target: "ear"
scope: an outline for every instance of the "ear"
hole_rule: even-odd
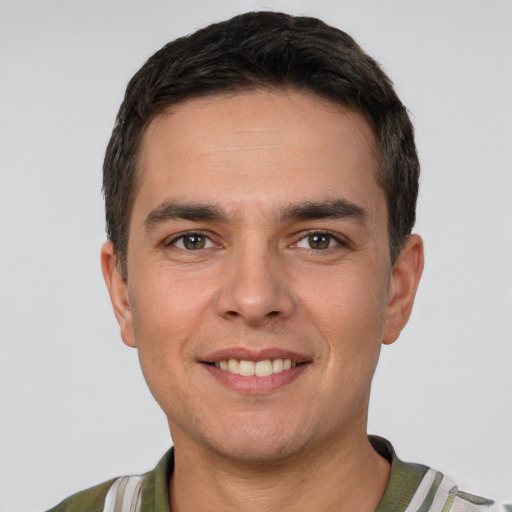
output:
[[[111,300],[116,318],[120,327],[121,335],[123,342],[130,347],[136,347],[133,326],[133,319],[132,312],[128,296],[128,291],[127,282],[119,271],[117,258],[112,242],[107,242],[103,244],[101,251],[101,265],[104,278]]]
[[[393,267],[389,291],[389,297],[383,339],[383,344],[391,344],[396,340],[409,319],[411,312],[414,300],[421,276],[424,264],[423,241],[418,235],[411,235],[407,240]]]

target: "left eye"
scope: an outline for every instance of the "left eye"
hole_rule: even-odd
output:
[[[212,241],[207,237],[201,234],[197,233],[190,233],[192,234],[183,235],[173,240],[170,245],[172,245],[178,248],[190,251],[193,251],[213,247],[214,245]]]
[[[298,247],[309,249],[320,250],[325,250],[340,244],[340,241],[332,235],[325,233],[311,233],[298,241],[296,245]]]

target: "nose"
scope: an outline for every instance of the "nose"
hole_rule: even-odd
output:
[[[288,318],[293,314],[295,307],[290,281],[285,272],[285,263],[276,251],[272,251],[266,243],[247,243],[232,252],[231,256],[226,259],[221,277],[222,281],[216,302],[217,314],[226,319],[242,321],[248,325],[255,327],[261,326],[282,319]]]

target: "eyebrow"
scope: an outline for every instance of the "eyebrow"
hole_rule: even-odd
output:
[[[180,203],[172,201],[165,201],[160,205],[149,213],[144,222],[145,230],[150,230],[160,224],[170,220],[181,219],[193,221],[198,221],[227,222],[227,217],[223,210],[216,205],[196,203]]]
[[[312,202],[292,203],[279,210],[276,217],[281,222],[328,219],[352,219],[362,222],[367,220],[368,214],[365,209],[345,199],[340,199]],[[228,216],[222,208],[214,204],[202,203],[176,202],[171,200],[164,202],[149,213],[144,222],[145,229],[149,231],[162,223],[172,220],[180,219],[192,221],[229,222]]]
[[[342,219],[347,218],[362,222],[366,221],[368,217],[368,212],[363,208],[345,199],[339,198],[339,199],[315,202],[307,202],[296,204],[291,204],[284,208],[280,216],[283,222],[306,220],[335,219]]]

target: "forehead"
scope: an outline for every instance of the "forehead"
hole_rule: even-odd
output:
[[[217,95],[189,100],[170,108],[151,123],[144,134],[141,149],[141,181],[135,204],[146,209],[154,207],[170,198],[185,201],[192,200],[219,203],[225,208],[239,209],[242,213],[247,205],[257,205],[262,208],[298,201],[337,199],[341,194],[364,203],[382,193],[375,180],[376,157],[374,134],[362,115],[348,107],[296,91],[253,91],[241,93]],[[366,209],[375,209],[375,205],[368,204]]]

